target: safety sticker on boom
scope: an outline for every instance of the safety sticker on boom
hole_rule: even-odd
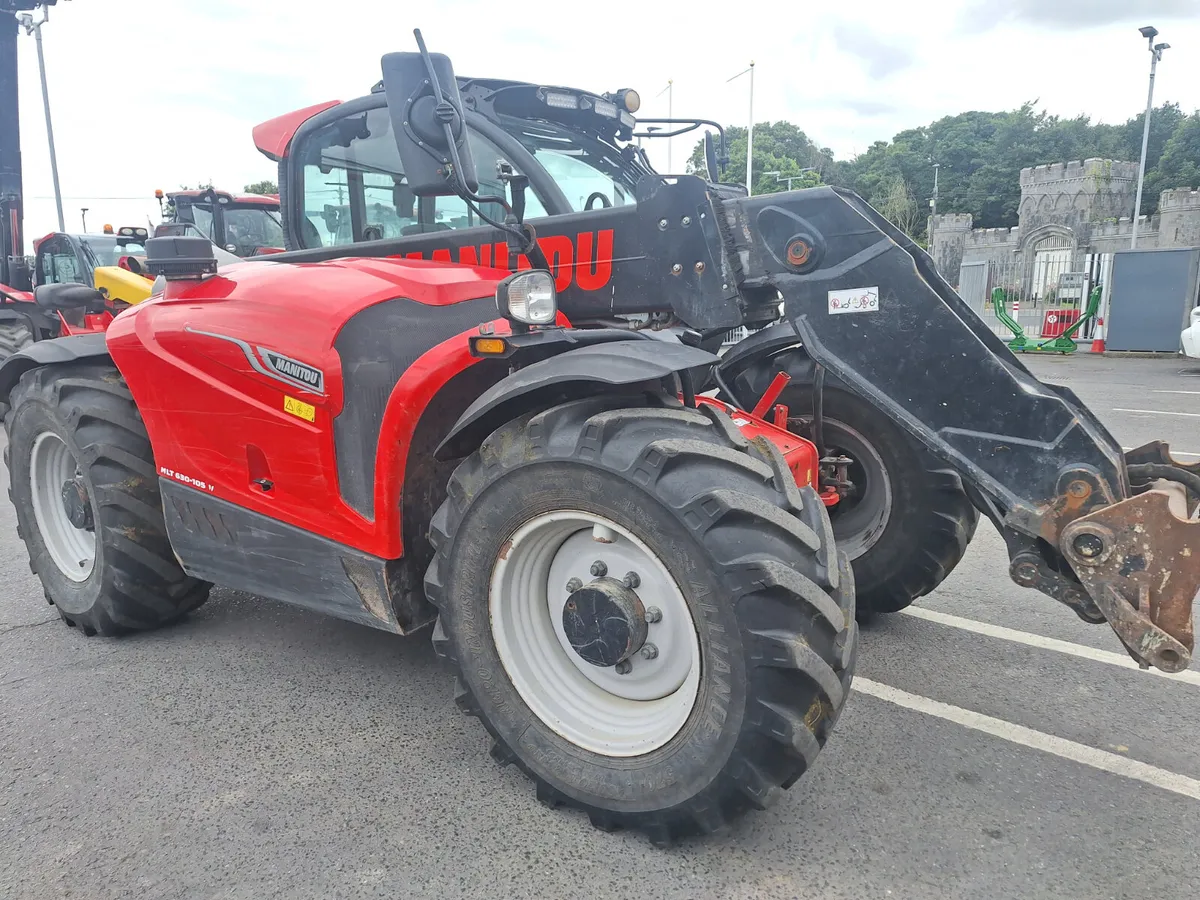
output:
[[[866,287],[862,288],[828,291],[828,314],[836,314],[870,312],[879,310],[879,287]]]

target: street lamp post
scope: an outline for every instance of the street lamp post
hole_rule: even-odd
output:
[[[36,21],[28,14],[22,14],[19,18],[19,22],[28,35],[32,34],[35,38],[38,58],[49,148],[52,177],[55,197],[59,231],[65,231],[65,225],[51,117],[41,29],[48,20],[48,7],[43,6],[41,10],[41,19]]]
[[[804,174],[811,171],[818,171],[818,167],[803,167],[796,173],[784,176],[779,170],[763,172],[763,174],[769,176],[775,176],[778,183],[784,183],[786,180],[788,192],[792,189],[792,181],[798,179]]]
[[[669,79],[666,87],[656,96],[661,97],[663,93],[666,93],[668,98],[668,119],[673,119],[673,79]],[[667,137],[667,174],[673,173],[672,150],[673,138]]]
[[[752,196],[752,163],[754,119],[753,108],[754,76],[755,61],[751,61],[748,68],[727,80],[727,84],[749,72],[749,113],[747,141],[746,181],[747,195]]]
[[[1166,43],[1153,43],[1158,31],[1154,26],[1147,26],[1139,29],[1142,36],[1146,38],[1152,57],[1149,80],[1148,101],[1145,115],[1138,181],[1132,222],[1131,249],[1136,249],[1137,245],[1138,230],[1144,183],[1153,100],[1154,86],[1157,64],[1161,59],[1164,51],[1171,46]]]

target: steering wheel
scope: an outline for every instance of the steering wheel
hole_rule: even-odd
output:
[[[599,200],[604,208],[608,208],[612,206],[611,202],[603,192],[596,191],[590,194],[587,199],[585,205],[585,211],[592,210],[594,201]]]

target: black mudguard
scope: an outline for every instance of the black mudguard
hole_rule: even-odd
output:
[[[692,378],[694,384],[702,384],[719,358],[705,350],[675,342],[630,339],[580,347],[520,368],[487,390],[464,412],[436,450],[436,459],[443,460],[464,456],[500,425],[545,403],[561,402],[606,388],[645,385],[660,390],[662,380],[682,376]]]
[[[46,311],[32,303],[5,303],[0,305],[0,323],[18,322],[27,324],[37,340],[55,337],[59,332],[60,324],[56,316],[47,314]]]
[[[6,401],[8,396],[26,371],[44,365],[66,363],[86,359],[109,359],[105,333],[97,332],[88,334],[74,335],[37,342],[4,360],[0,365],[0,402]]]

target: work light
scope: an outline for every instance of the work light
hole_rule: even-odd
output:
[[[554,276],[546,270],[528,270],[511,275],[499,283],[496,293],[497,307],[500,314],[512,320],[527,325],[546,325],[555,322],[557,310]]]

